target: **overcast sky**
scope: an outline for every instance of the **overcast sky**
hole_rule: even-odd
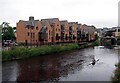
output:
[[[97,27],[97,28],[108,27],[118,26],[118,1],[120,0],[0,0],[0,22],[1,24],[4,20],[5,21],[9,22],[12,26],[16,26],[16,23],[20,20],[28,20],[29,16],[34,16],[35,19],[54,18],[58,18],[61,20],[67,20],[70,22],[78,22],[84,24],[93,25]]]

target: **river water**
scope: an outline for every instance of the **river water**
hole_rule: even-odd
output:
[[[114,76],[115,64],[117,64],[119,60],[120,52],[120,50],[110,49],[98,47],[93,47],[91,48],[87,48],[79,50],[72,52],[63,53],[50,55],[45,56],[41,56],[28,59],[14,61],[8,62],[3,62],[2,67],[2,80],[5,81],[111,81],[111,77]],[[93,57],[97,60],[95,64],[96,65],[89,64],[92,62],[93,58]]]

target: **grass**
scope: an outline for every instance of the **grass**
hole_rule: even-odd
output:
[[[2,60],[5,61],[17,59],[27,58],[35,56],[40,56],[54,53],[58,53],[61,52],[74,50],[79,48],[80,47],[76,44],[65,44],[67,45],[59,46],[43,46],[36,48],[28,48],[22,47],[18,48],[16,47],[15,49],[15,47],[11,50],[6,51],[2,51]]]
[[[114,83],[120,83],[120,62],[118,65],[114,65],[118,68],[115,70],[115,76],[112,78],[113,82]]]
[[[63,52],[70,51],[77,49],[80,49],[92,46],[94,46],[98,45],[98,44],[97,40],[96,42],[94,42],[89,45],[84,45],[80,46],[76,43],[72,44],[67,44],[60,46],[43,46],[35,48],[31,48],[21,47],[17,48],[19,47],[14,47],[10,50],[6,51],[2,51],[2,61],[14,60],[18,59],[22,59],[32,57],[46,55],[50,54]]]

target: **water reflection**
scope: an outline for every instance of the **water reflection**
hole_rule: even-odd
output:
[[[17,79],[18,73],[18,65],[16,61],[11,61],[13,62],[4,62],[2,65],[2,81],[15,81]]]
[[[13,81],[110,81],[112,76],[115,69],[115,66],[114,66],[118,61],[118,51],[113,49],[109,49],[96,47],[94,48],[88,48],[69,53],[62,53],[54,55],[50,55],[37,57],[29,59],[22,60],[11,62],[3,63],[3,80],[6,81],[6,80]],[[100,59],[93,65],[87,65],[90,64],[92,62],[93,58],[93,55],[95,60],[96,60]]]
[[[59,76],[59,71],[61,70],[57,67],[60,67],[60,64],[58,63],[56,63],[56,61],[52,59],[52,60],[46,58],[46,59],[42,57],[39,58],[37,59],[38,58],[24,61],[20,61],[18,62],[19,66],[20,71],[19,69],[19,75],[17,79],[18,81],[22,81],[20,80],[25,81],[40,81],[44,80],[42,81],[46,80],[48,81],[51,80],[58,80]]]
[[[19,69],[19,74],[17,78],[17,81],[22,81],[20,80],[25,81],[59,81],[59,78],[60,76],[67,77],[68,73],[70,74],[71,72],[71,74],[75,72],[75,70],[80,69],[82,69],[82,61],[84,60],[75,60],[75,56],[74,58],[70,56],[77,53],[72,53],[70,54],[69,52],[69,55],[67,54],[63,56],[61,54],[61,57],[55,56],[49,56],[45,57],[43,56],[38,58],[30,59],[23,61],[25,60],[21,61],[18,61]]]

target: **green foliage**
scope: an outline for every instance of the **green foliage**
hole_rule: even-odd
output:
[[[101,41],[104,46],[111,46],[111,41],[106,39],[102,39]]]
[[[89,41],[89,33],[87,33],[86,36],[86,40]]]
[[[4,22],[0,25],[0,29],[2,29],[2,40],[14,40],[15,39],[14,30],[10,25],[9,27],[9,23],[5,22]]]
[[[42,46],[38,48],[28,48],[22,47],[16,48],[18,47],[13,47],[13,49],[12,50],[4,51],[2,53],[2,57],[3,61],[10,60],[19,59],[26,58],[34,56],[38,56],[50,54],[55,53],[59,53],[60,52],[74,50],[79,48],[80,47],[76,44],[65,44],[67,45],[59,46]]]
[[[33,48],[19,47],[13,47],[11,50],[5,51],[2,52],[2,60],[4,61],[18,59],[27,58],[35,56],[40,56],[50,54],[58,53],[66,51],[71,51],[76,49],[80,49],[92,46],[94,46],[98,45],[98,41],[96,41],[94,42],[89,45],[86,44],[86,45],[79,46],[79,45],[75,43],[73,44],[67,44],[60,46],[42,46],[37,48]]]
[[[119,83],[120,81],[120,63],[114,66],[118,67],[117,68],[115,71],[115,75],[112,79],[113,83]]]
[[[105,35],[105,37],[108,36],[110,36],[111,38],[112,34],[113,36],[112,31],[107,31]]]
[[[99,37],[98,34],[95,34],[95,40],[98,40]]]
[[[99,41],[97,39],[96,41],[92,43],[92,46],[99,46]]]
[[[117,45],[120,45],[120,40],[117,40]]]

